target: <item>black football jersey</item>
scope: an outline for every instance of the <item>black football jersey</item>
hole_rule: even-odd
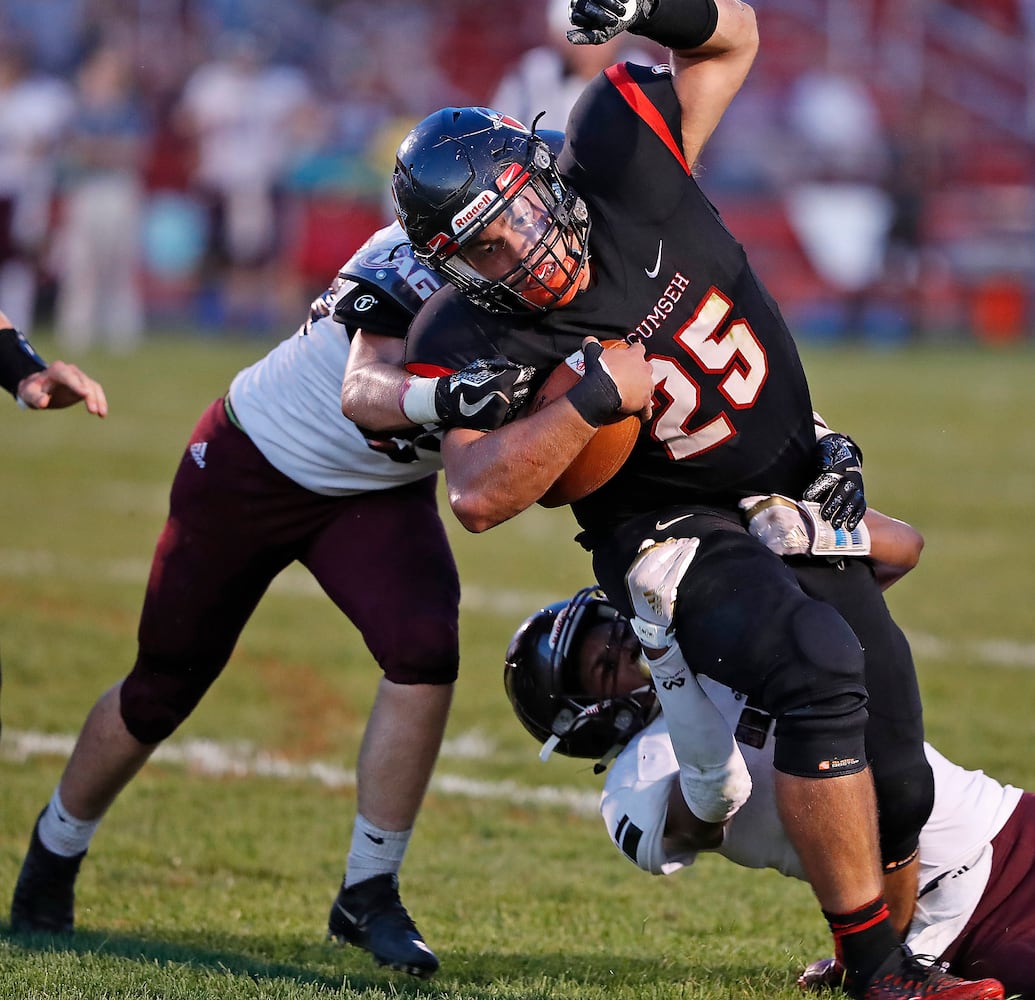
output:
[[[777,306],[752,269],[744,251],[701,190],[683,156],[679,129],[680,113],[669,68],[617,64],[589,84],[572,113],[560,165],[565,178],[587,203],[591,217],[590,248],[593,276],[590,286],[565,307],[530,316],[491,314],[467,302],[451,285],[437,292],[416,317],[407,339],[407,368],[426,376],[456,370],[478,357],[502,356],[537,367],[543,379],[563,357],[579,349],[583,336],[643,342],[655,375],[654,411],[627,462],[607,484],[572,507],[582,527],[603,530],[642,512],[684,503],[729,507],[748,494],[778,492],[798,496],[809,481],[815,440],[810,394],[796,346]]]

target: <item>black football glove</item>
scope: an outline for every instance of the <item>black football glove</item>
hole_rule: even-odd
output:
[[[628,31],[645,22],[654,11],[658,0],[570,0],[570,21],[575,27],[567,32],[567,38],[573,44],[603,44],[623,31]]]
[[[495,430],[515,415],[526,404],[530,390],[530,381],[535,373],[535,368],[495,359],[478,359],[454,374],[438,378],[434,394],[434,404],[439,424],[444,427],[460,427],[482,431]]]
[[[859,524],[866,510],[862,472],[862,452],[852,439],[843,434],[831,433],[821,438],[816,446],[819,474],[803,493],[803,500],[821,503],[820,514],[835,529],[843,526],[851,531]]]

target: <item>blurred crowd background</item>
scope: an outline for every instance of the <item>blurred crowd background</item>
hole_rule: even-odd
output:
[[[190,328],[213,334],[287,335],[308,303],[370,232],[392,218],[386,185],[398,141],[415,122],[442,105],[483,104],[558,129],[585,77],[623,56],[661,62],[663,53],[628,35],[601,51],[574,49],[562,39],[566,0],[56,0],[0,0],[0,305],[24,331],[49,325],[70,352],[97,346],[124,351],[165,330]],[[701,180],[801,337],[859,340],[876,344],[973,339],[991,343],[1031,338],[1035,314],[1035,0],[755,0],[763,41],[756,67],[705,151]]]

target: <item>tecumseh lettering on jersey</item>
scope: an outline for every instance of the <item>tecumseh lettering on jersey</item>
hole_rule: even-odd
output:
[[[691,281],[679,272],[677,272],[652,310],[636,327],[627,338],[632,342],[649,338],[662,324],[674,310],[675,304],[679,302]]]

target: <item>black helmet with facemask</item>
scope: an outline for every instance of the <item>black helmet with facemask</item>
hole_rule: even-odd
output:
[[[559,175],[554,148],[558,133],[546,137],[499,112],[484,108],[442,108],[415,126],[399,146],[391,187],[397,216],[413,246],[415,257],[450,281],[474,302],[492,312],[543,311],[567,303],[581,287],[588,264],[589,216],[585,204]],[[478,269],[477,250],[487,227],[501,218],[524,239],[525,249],[521,260],[502,274],[487,276]]]
[[[602,590],[595,587],[582,589],[570,600],[550,604],[529,617],[515,632],[507,650],[503,682],[517,717],[528,732],[545,745],[541,757],[545,760],[553,750],[568,756],[607,761],[654,717],[659,707],[648,683],[631,693],[602,697],[585,693],[580,682],[578,654],[589,630],[602,623],[611,625],[620,643],[629,622],[607,600]]]

